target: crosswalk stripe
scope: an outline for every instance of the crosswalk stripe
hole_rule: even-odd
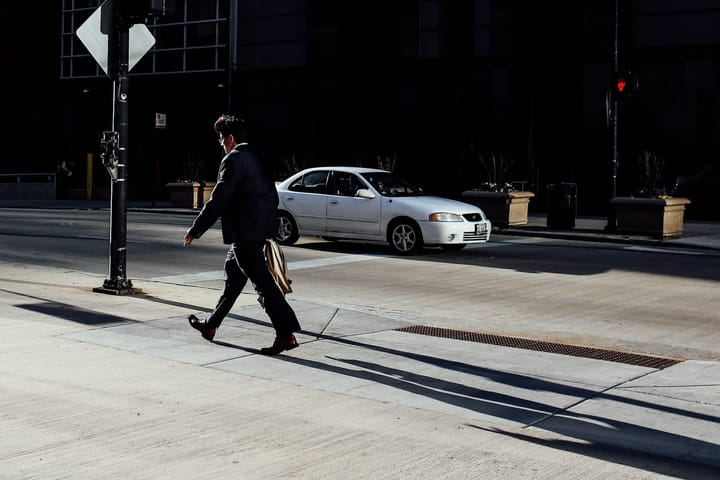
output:
[[[288,262],[288,268],[290,271],[304,269],[358,262],[376,259],[385,257],[386,256],[350,255],[339,256],[319,259]],[[150,279],[151,281],[169,283],[191,283],[214,280],[222,280],[224,277],[224,271],[209,271],[190,274],[185,274],[155,277]]]

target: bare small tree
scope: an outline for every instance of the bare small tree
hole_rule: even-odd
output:
[[[664,162],[661,157],[652,151],[644,150],[638,157],[641,178],[640,181],[639,195],[653,197],[662,196],[666,194],[665,189],[662,184],[663,178]]]
[[[382,155],[377,155],[378,164],[378,168],[383,169],[389,171],[393,171],[395,167],[397,159],[397,155],[393,155],[391,158],[389,155],[380,156]]]
[[[478,159],[488,175],[488,180],[482,183],[482,187],[490,191],[496,191],[500,192],[505,191],[509,191],[513,188],[511,186],[507,181],[507,174],[514,161],[510,160],[506,160],[502,154],[491,154],[488,160],[480,154],[478,154]]]

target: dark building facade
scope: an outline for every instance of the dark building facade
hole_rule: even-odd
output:
[[[477,157],[494,155],[512,163],[507,177],[537,194],[531,208],[543,211],[548,183],[576,182],[578,210],[584,214],[604,214],[611,194],[611,159],[617,158],[616,194],[632,194],[639,183],[641,153],[652,152],[664,161],[663,182],[670,188],[676,177],[718,168],[720,113],[720,0],[586,0],[574,2],[521,2],[509,0],[284,0],[278,1],[174,0],[174,12],[147,24],[157,43],[129,72],[129,194],[131,199],[166,199],[165,183],[197,175],[213,179],[220,153],[211,125],[219,113],[230,110],[247,116],[252,123],[254,143],[272,163],[279,178],[294,166],[341,164],[377,165],[379,160],[394,159],[397,172],[423,185],[426,191],[457,198],[463,190],[481,185],[487,175]],[[98,0],[61,0],[55,28],[47,28],[60,39],[59,61],[48,61],[54,68],[49,97],[22,114],[24,119],[54,122],[52,155],[73,161],[82,175],[88,153],[95,159],[94,184],[110,181],[99,160],[101,131],[111,129],[112,83],[76,36],[77,29],[99,6]],[[615,155],[608,115],[615,63],[637,77],[640,89],[618,103],[618,141]],[[29,168],[46,167],[47,156],[36,154],[27,159]],[[165,128],[157,128],[157,113],[165,116]],[[693,204],[688,211],[689,219],[702,210]]]

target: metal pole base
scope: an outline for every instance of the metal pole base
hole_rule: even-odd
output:
[[[120,280],[118,279],[106,279],[102,287],[93,288],[93,292],[117,295],[129,295],[141,293],[143,292],[139,289],[133,288],[132,283],[129,279]]]

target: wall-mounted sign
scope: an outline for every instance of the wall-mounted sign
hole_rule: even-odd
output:
[[[155,128],[158,129],[165,129],[166,127],[166,114],[164,113],[156,113],[155,116]]]

